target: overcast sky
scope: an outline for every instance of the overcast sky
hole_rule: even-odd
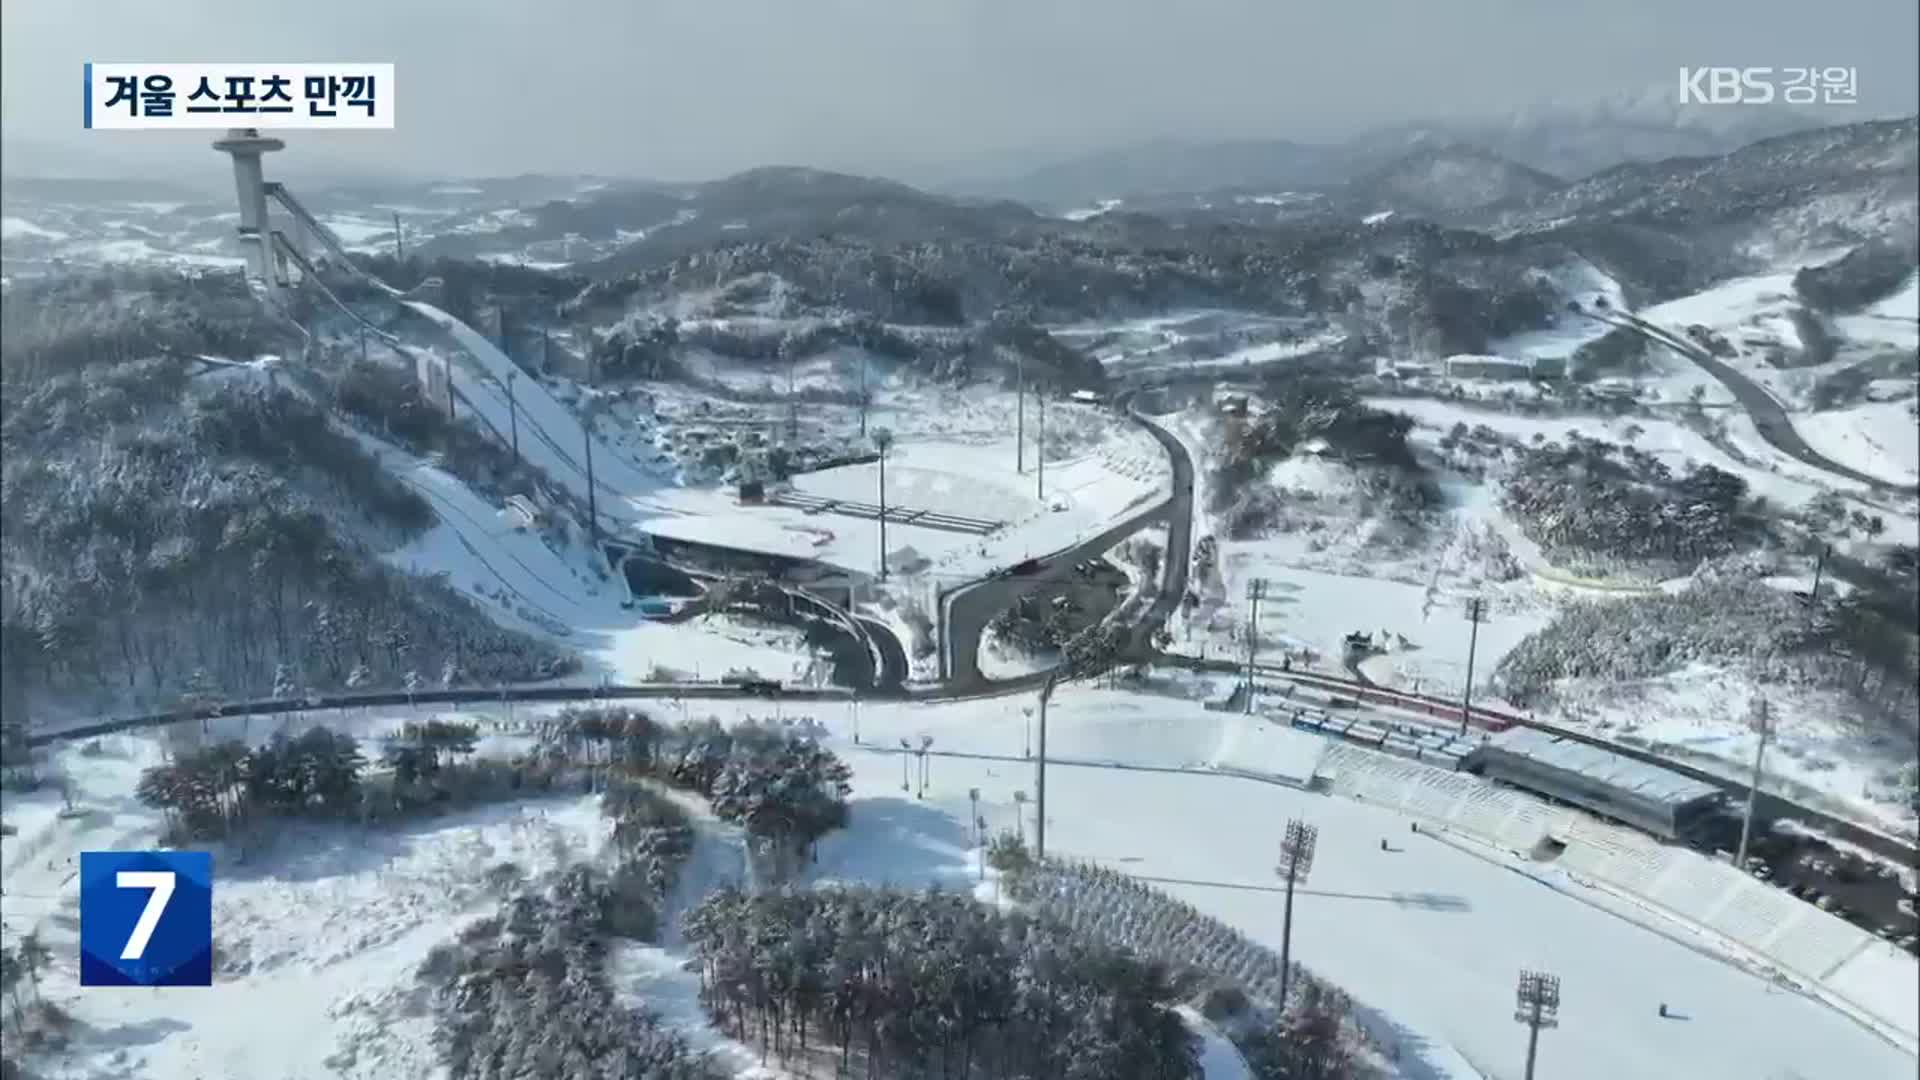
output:
[[[992,172],[997,165],[1160,136],[1321,138],[1398,120],[1498,113],[1548,100],[1581,101],[1676,82],[1679,65],[1852,66],[1859,72],[1863,116],[1915,109],[1920,15],[1914,0],[1106,0],[267,0],[2,0],[0,104],[6,136],[114,155],[205,142],[207,136],[80,130],[80,65],[85,61],[390,61],[398,64],[397,131],[297,137],[340,161],[446,176],[575,171],[699,179],[766,163],[802,164],[907,177]]]

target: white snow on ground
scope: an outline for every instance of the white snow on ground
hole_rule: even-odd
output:
[[[243,258],[182,251],[168,251],[157,248],[145,240],[127,239],[98,242],[65,251],[62,256],[81,261],[94,261],[108,263],[160,263],[209,268],[230,268],[243,266],[246,262]]]
[[[384,465],[432,504],[441,524],[383,558],[391,564],[421,574],[445,573],[447,584],[475,599],[498,622],[552,638],[581,655],[589,676],[624,682],[650,682],[656,667],[712,680],[735,668],[751,669],[767,677],[805,680],[810,658],[793,633],[769,629],[751,631],[706,618],[678,624],[652,623],[619,606],[628,594],[623,582],[611,577],[602,580],[594,570],[606,566],[582,548],[559,554],[536,531],[515,529],[513,517],[474,494],[454,477],[367,436],[354,434]]]
[[[68,233],[45,228],[23,218],[15,216],[0,217],[0,239],[15,239],[32,238],[56,241],[67,239]]]
[[[1536,438],[1564,442],[1574,433],[1636,448],[1658,458],[1677,474],[1696,464],[1708,464],[1742,478],[1754,493],[1785,509],[1798,507],[1829,489],[1851,496],[1869,494],[1864,486],[1832,476],[1783,455],[1764,441],[1743,410],[1713,413],[1711,422],[1724,427],[1727,439],[1747,461],[1736,460],[1694,428],[1674,420],[1634,416],[1531,416],[1426,399],[1370,398],[1368,405],[1412,416],[1418,425],[1415,441],[1431,442],[1458,422],[1474,427],[1482,424],[1509,437],[1531,444]],[[1890,541],[1920,530],[1910,521],[1855,498],[1849,504],[1885,517]],[[1805,424],[1807,417],[1796,417],[1796,429]]]
[[[1004,523],[1007,528],[988,536],[895,523],[888,525],[889,565],[908,575],[929,575],[947,583],[976,579],[998,568],[1049,553],[1151,505],[1164,491],[1171,474],[1165,456],[1143,432],[1131,431],[1121,437],[1102,435],[1071,459],[1050,455],[1045,474],[1045,501],[1038,500],[1038,479],[1030,459],[1026,475],[1016,472],[1012,439],[900,439],[890,453],[886,470],[889,507],[948,513]],[[867,575],[879,568],[878,529],[872,519],[775,505],[741,505],[727,492],[686,488],[656,491],[649,502],[667,514],[637,521],[638,529],[678,539],[719,543],[793,557],[809,558]],[[877,463],[837,467],[796,477],[795,490],[818,497],[874,504],[879,496]],[[1078,407],[1052,406],[1048,414],[1065,422]]]
[[[1278,944],[1271,823],[1301,816],[1320,828],[1315,867],[1295,906],[1294,957],[1378,1012],[1408,1065],[1424,1060],[1439,1077],[1515,1076],[1524,1046],[1511,1019],[1512,981],[1521,967],[1543,967],[1564,979],[1563,1027],[1542,1035],[1541,1066],[1568,1080],[1672,1075],[1707,1080],[1784,1076],[1840,1080],[1910,1074],[1913,1060],[1822,1004],[1511,871],[1504,865],[1409,831],[1392,811],[1254,780],[1205,774],[1234,721],[1182,701],[1072,688],[1050,709],[1049,851],[1103,863],[1150,881],[1272,947]],[[427,1019],[409,1003],[413,971],[430,946],[449,940],[465,920],[492,908],[477,892],[474,868],[511,857],[533,870],[597,851],[604,831],[591,798],[559,798],[471,812],[385,831],[303,826],[246,865],[220,872],[215,930],[226,965],[211,991],[79,991],[71,958],[74,887],[66,861],[76,850],[151,844],[157,820],[127,797],[138,768],[160,758],[150,737],[102,739],[105,755],[60,754],[89,817],[49,821],[42,797],[3,796],[6,816],[23,830],[3,842],[9,937],[37,925],[55,950],[45,992],[80,1020],[70,1061],[87,1073],[188,1080],[221,1075],[287,1078],[433,1076]],[[819,878],[970,888],[976,873],[967,838],[968,788],[982,790],[982,813],[994,830],[1015,824],[1014,790],[1034,791],[1032,764],[1019,759],[1022,722],[1015,699],[938,706],[870,703],[861,709],[862,746],[848,741],[851,706],[821,706],[812,718],[855,769],[851,826],[821,842]],[[615,982],[678,1018],[688,1013],[685,986],[671,983],[671,948],[648,955],[615,955]],[[923,732],[936,738],[924,800],[900,792],[900,755],[875,749]],[[1851,970],[1868,997],[1910,970]],[[1068,760],[1121,762],[1189,773],[1065,765]],[[752,706],[728,702],[699,708],[733,718]],[[1691,1018],[1681,1023],[1656,1016],[1660,1000]],[[386,721],[348,721],[376,732]]]
[[[1616,310],[1626,308],[1624,293],[1617,282],[1585,259],[1577,259],[1548,273],[1544,277],[1563,302],[1555,314],[1555,326],[1490,342],[1489,351],[1497,355],[1557,359],[1567,359],[1581,346],[1603,336],[1610,329],[1603,322],[1565,310],[1564,302],[1577,301],[1584,307],[1591,305],[1596,297],[1603,297]]]
[[[1913,484],[1920,481],[1920,421],[1909,411],[1910,401],[1889,401],[1870,403],[1794,417],[1794,428],[1811,447],[1841,464],[1894,483]]]
[[[463,370],[456,370],[455,383],[466,407],[479,410],[490,427],[503,435],[510,432],[517,411],[521,450],[528,460],[583,497],[588,493],[585,463],[585,431],[576,412],[561,403],[540,379],[525,376],[497,345],[444,311],[422,301],[409,300],[404,303],[448,332],[462,350]],[[661,485],[662,480],[605,446],[604,440],[596,437],[600,451],[594,455],[594,489],[615,500],[601,499],[600,512],[619,520],[633,517],[632,501],[641,499]],[[515,375],[511,404],[505,386],[510,372]]]
[[[391,219],[383,221],[341,216],[329,216],[318,220],[339,239],[342,245],[351,250],[372,250],[391,247],[393,238],[394,226]]]
[[[1122,199],[1100,199],[1091,207],[1072,209],[1058,215],[1065,220],[1078,222],[1102,215],[1122,205]]]
[[[1756,693],[1764,693],[1773,706],[1774,737],[1766,753],[1764,786],[1789,798],[1809,802],[1897,835],[1916,836],[1915,815],[1899,802],[1891,774],[1901,760],[1911,758],[1912,748],[1876,734],[1841,695],[1778,684],[1756,685],[1749,675],[1696,665],[1668,676],[1641,681],[1575,681],[1563,685],[1555,720],[1589,728],[1613,738],[1629,737],[1744,783],[1750,777],[1757,736],[1749,727],[1750,707]]]

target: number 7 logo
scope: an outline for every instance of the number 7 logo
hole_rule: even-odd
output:
[[[176,874],[171,871],[151,871],[123,870],[116,873],[116,885],[123,889],[152,889],[120,956],[121,960],[141,960],[175,890]]]
[[[80,937],[80,969],[82,986],[205,986],[211,983],[212,948],[211,929],[212,858],[207,852],[138,851],[134,852],[85,852],[81,854]]]

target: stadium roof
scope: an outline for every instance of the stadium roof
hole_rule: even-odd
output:
[[[1724,793],[1722,788],[1655,765],[1642,762],[1617,753],[1532,728],[1516,727],[1490,737],[1487,747],[1563,772],[1578,774],[1654,802],[1676,807]]]

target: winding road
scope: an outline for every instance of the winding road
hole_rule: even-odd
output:
[[[959,696],[1042,685],[1049,672],[1039,672],[1006,679],[989,678],[979,667],[981,639],[990,621],[1033,590],[1072,575],[1080,564],[1100,558],[1116,544],[1154,522],[1164,519],[1169,525],[1160,592],[1144,617],[1130,625],[1127,656],[1144,658],[1152,653],[1152,634],[1162,627],[1185,591],[1190,555],[1194,484],[1193,462],[1180,441],[1128,401],[1122,406],[1167,452],[1173,467],[1173,490],[1167,499],[1061,551],[1037,560],[1037,570],[1027,574],[994,576],[949,592],[942,602],[941,668],[945,689]]]
[[[1814,450],[1795,429],[1787,409],[1760,385],[1711,354],[1706,348],[1631,313],[1586,311],[1592,317],[1605,324],[1637,334],[1645,340],[1678,353],[1721,382],[1748,413],[1761,437],[1776,450],[1815,469],[1866,485],[1882,493],[1911,497],[1920,494],[1920,489],[1896,484],[1838,463]]]

